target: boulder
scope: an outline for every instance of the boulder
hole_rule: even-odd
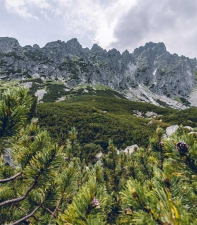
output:
[[[179,126],[177,125],[173,125],[166,128],[166,135],[169,136],[176,132],[179,128]]]
[[[103,154],[104,153],[100,152],[96,154],[95,157],[95,158],[99,160],[102,156]]]
[[[12,167],[14,167],[14,163],[12,158],[11,155],[12,149],[10,148],[5,148],[4,151],[3,158],[5,163]]]
[[[189,134],[193,136],[195,138],[197,138],[197,132],[190,132]]]
[[[193,131],[193,128],[190,126],[184,126],[184,128],[190,131]]]
[[[135,145],[128,146],[125,150],[122,151],[125,153],[132,154],[133,152],[138,150],[139,148],[137,144],[133,144]]]
[[[149,118],[151,117],[155,117],[159,115],[157,113],[148,111],[149,112],[146,112],[145,116]]]

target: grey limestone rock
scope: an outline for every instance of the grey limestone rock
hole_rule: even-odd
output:
[[[0,53],[16,52],[21,51],[22,49],[22,48],[19,44],[18,40],[14,39],[16,38],[0,37]]]
[[[135,145],[128,146],[123,152],[128,154],[132,154],[134,151],[138,151],[139,149],[138,145],[134,144]]]
[[[193,131],[195,129],[190,126],[184,126],[184,128],[190,131]]]
[[[4,151],[3,158],[5,163],[12,167],[14,167],[14,163],[12,158],[11,155],[12,149],[10,148],[5,148]]]
[[[166,128],[166,134],[168,137],[174,133],[179,129],[179,126],[177,125],[173,125]]]

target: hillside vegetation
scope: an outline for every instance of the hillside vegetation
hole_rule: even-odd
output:
[[[38,105],[38,111],[39,123],[42,127],[46,127],[53,137],[61,143],[64,143],[67,138],[68,132],[74,126],[78,132],[78,140],[82,146],[89,143],[93,143],[102,147],[105,152],[109,139],[113,139],[115,145],[119,148],[124,148],[129,145],[136,144],[147,147],[149,142],[149,138],[153,133],[158,125],[163,128],[173,124],[179,124],[188,125],[193,127],[197,126],[197,108],[192,108],[180,111],[173,109],[160,107],[147,103],[129,101],[122,95],[110,89],[97,90],[90,87],[86,87],[84,88],[74,89],[67,95],[64,101],[54,103],[50,102],[46,103],[42,103]],[[156,116],[148,119],[146,115],[147,112],[152,112],[156,113]],[[141,112],[141,117],[136,117],[136,111]]]
[[[67,137],[68,131],[74,126],[78,132],[78,139],[81,145],[84,145],[88,143],[93,143],[101,146],[105,151],[107,148],[109,139],[113,139],[115,145],[119,148],[124,148],[129,145],[135,144],[139,144],[142,146],[147,146],[149,142],[149,137],[154,131],[158,124],[163,127],[167,126],[171,123],[163,123],[158,120],[154,119],[152,124],[148,123],[152,120],[141,117],[137,117],[134,115],[136,110],[140,111],[145,118],[146,111],[154,112],[160,115],[170,115],[174,110],[154,106],[148,103],[131,102],[112,90],[98,91],[98,90],[93,93],[89,88],[89,93],[80,93],[81,90],[74,94],[64,101],[56,103],[43,103],[38,105],[38,110],[39,124],[44,127],[46,127],[53,137],[61,139],[59,140],[64,142]]]
[[[109,138],[113,139],[118,148],[124,148],[129,145],[136,144],[147,147],[149,141],[149,137],[158,125],[164,128],[170,125],[175,124],[194,127],[197,126],[197,108],[191,108],[184,110],[177,110],[169,108],[159,107],[148,103],[138,102],[133,102],[126,99],[123,92],[120,93],[106,86],[102,85],[88,86],[90,85],[82,85],[75,88],[66,88],[64,83],[51,80],[43,80],[39,78],[30,79],[22,81],[2,82],[0,89],[1,93],[8,88],[12,88],[15,86],[30,85],[30,94],[35,94],[39,90],[44,90],[45,94],[41,100],[42,103],[38,105],[38,110],[39,124],[43,127],[47,128],[53,137],[60,143],[64,143],[67,138],[69,129],[70,131],[73,126],[77,129],[79,143],[83,146],[89,143],[95,144],[103,148],[104,152],[106,150]],[[153,117],[154,114],[148,118],[146,115],[147,112],[154,112],[156,116]],[[142,116],[137,118],[136,114]]]
[[[159,127],[149,137],[149,142],[147,146],[134,149],[133,153],[119,151],[111,139],[108,143],[106,150],[100,159],[96,159],[90,154],[92,150],[100,151],[99,145],[88,142],[85,147],[81,145],[76,137],[81,133],[74,128],[67,132],[67,139],[62,146],[61,133],[56,137],[59,143],[54,140],[47,131],[38,126],[38,121],[35,117],[36,102],[34,97],[29,95],[25,89],[15,89],[4,92],[0,105],[0,224],[22,224],[95,225],[125,224],[148,225],[197,225],[197,185],[197,132],[191,132],[181,127],[178,131],[168,138],[165,138],[163,129]],[[96,97],[94,102],[99,102],[100,109],[109,111],[103,115],[108,115],[115,119],[115,113],[110,112],[112,106],[106,106],[105,98]],[[64,109],[63,103],[42,104],[38,107],[38,111],[51,108],[53,113],[59,109]],[[123,111],[126,117],[133,108],[125,102],[125,110],[117,109],[117,118],[124,118]],[[87,98],[85,112],[89,114],[88,107],[92,106],[89,96],[83,96]],[[81,101],[75,101],[67,102],[67,107],[72,104],[79,108],[79,102],[84,106]],[[45,125],[49,127],[54,125],[54,120],[51,116],[52,120],[47,120]],[[147,120],[139,118],[136,123]],[[119,105],[114,99],[114,105]],[[168,114],[168,109],[163,109]],[[135,116],[130,115],[129,119]],[[145,132],[145,128],[140,132]],[[97,111],[96,115],[101,113]],[[95,161],[91,162],[93,157]]]

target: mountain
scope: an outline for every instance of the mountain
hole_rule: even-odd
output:
[[[145,46],[135,49],[133,53],[129,53],[126,49],[122,54],[114,48],[108,51],[103,49],[96,44],[93,45],[91,49],[83,48],[75,37],[67,42],[59,41],[47,43],[42,49],[37,45],[21,47],[16,39],[5,37],[0,37],[0,79],[5,80],[14,80],[12,79],[26,80],[34,78],[40,78],[43,80],[53,80],[60,81],[64,84],[65,88],[72,88],[81,85],[93,85],[102,84],[124,94],[128,98],[132,100],[150,102],[157,105],[170,106],[181,109],[190,106],[197,106],[196,87],[197,60],[174,54],[170,54],[163,43],[147,43]]]

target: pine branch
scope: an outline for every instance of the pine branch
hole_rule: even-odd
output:
[[[36,180],[29,188],[27,191],[24,196],[17,198],[5,201],[1,203],[0,202],[0,206],[4,206],[8,204],[19,202],[25,199],[30,191],[35,187],[36,183]]]
[[[54,216],[56,219],[55,213],[56,215],[56,211],[58,211],[58,208],[61,202],[63,196],[61,196],[57,203],[56,207],[54,211],[53,213],[52,211],[52,215],[50,221],[51,221]]]
[[[138,194],[136,194],[136,198],[137,198],[139,203],[143,210],[144,211],[147,213],[150,213],[156,222],[160,225],[164,225],[166,224],[162,222],[159,218],[155,216],[155,214],[151,209],[151,208],[144,203],[141,199]]]
[[[160,165],[160,169],[163,170],[164,156],[163,148],[162,143],[163,142],[159,142],[160,156],[161,157],[160,160],[161,160]]]
[[[19,204],[17,204],[17,207],[22,211],[27,214],[26,210],[19,206]],[[32,215],[32,216],[35,220],[39,222],[40,221],[36,216]]]
[[[13,180],[21,175],[22,175],[23,172],[22,171],[9,178],[4,179],[0,180],[0,183],[5,183],[10,181]]]
[[[63,210],[59,209],[57,209],[57,211],[63,213]]]
[[[145,171],[149,179],[151,179],[151,177],[145,162],[144,159],[144,157],[142,156],[140,156],[141,161]]]
[[[53,216],[55,216],[55,214],[58,209],[62,199],[62,196],[59,200],[53,213]]]
[[[57,218],[53,215],[53,212],[49,209],[44,206],[41,207],[44,209],[52,215],[52,217],[53,217]]]
[[[42,205],[41,203],[37,208],[36,208],[28,215],[20,219],[12,224],[12,225],[16,225],[25,220],[33,216],[36,212]]]
[[[25,194],[24,196],[17,198],[5,201],[1,203],[0,202],[0,207],[3,206],[7,205],[8,204],[19,202],[25,199],[30,191],[34,188],[36,184],[39,179],[40,176],[44,171],[47,166],[45,164],[45,168],[41,168],[34,182],[29,188]],[[54,157],[56,156],[54,155],[53,154],[47,163],[48,166],[51,162],[52,162]]]

